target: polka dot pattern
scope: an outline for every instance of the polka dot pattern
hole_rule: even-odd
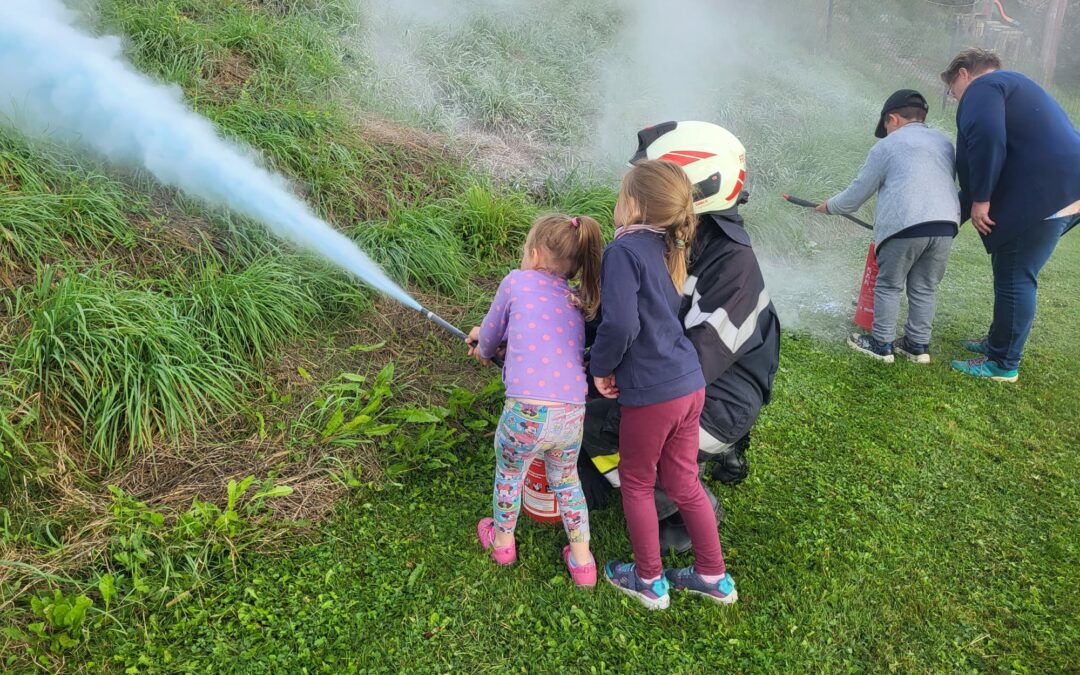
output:
[[[503,375],[508,397],[520,397],[571,403],[584,403],[587,392],[583,355],[584,319],[571,302],[571,291],[565,279],[537,270],[515,270],[504,279],[489,311],[481,325],[480,345],[482,354],[492,354],[500,344],[506,343],[507,353]]]

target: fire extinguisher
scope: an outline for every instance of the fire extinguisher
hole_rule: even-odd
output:
[[[874,290],[878,273],[875,244],[871,241],[869,248],[863,273],[854,320],[855,324],[868,332],[872,329],[874,306],[873,308]],[[785,200],[795,205],[811,208],[816,208],[819,204],[787,194],[782,195]],[[842,216],[868,230],[874,230],[872,225],[856,217],[844,214]]]
[[[546,473],[546,466],[542,458],[538,457],[531,463],[526,475],[522,498],[522,506],[527,515],[537,522],[546,523],[557,523],[561,522],[556,496],[548,483]]]
[[[875,244],[871,241],[869,248],[863,273],[860,291],[857,302],[854,323],[861,328],[868,332],[872,330],[874,311],[874,291],[879,269],[876,260],[876,251]]]

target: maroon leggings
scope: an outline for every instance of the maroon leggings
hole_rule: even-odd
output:
[[[695,569],[699,574],[720,575],[726,573],[715,513],[698,477],[699,420],[704,401],[704,388],[678,399],[647,406],[621,408],[619,473],[623,506],[639,576],[648,580],[662,574],[659,541],[659,528],[654,498],[657,475],[665,492],[679,508],[691,538],[695,554]]]

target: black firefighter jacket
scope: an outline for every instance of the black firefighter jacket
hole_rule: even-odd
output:
[[[740,215],[700,214],[680,315],[689,338],[696,348],[707,384],[705,403],[701,418],[701,450],[708,451],[713,443],[725,445],[737,441],[751,429],[762,407],[769,402],[779,359],[780,322],[765,287],[763,276]]]

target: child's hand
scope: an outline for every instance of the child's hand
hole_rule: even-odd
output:
[[[617,388],[614,374],[604,377],[594,377],[594,382],[598,391],[603,396],[610,399],[614,399],[617,398],[619,393]]]
[[[814,210],[819,213],[825,214],[829,214],[827,203],[827,200],[820,203]]]
[[[479,362],[485,365],[490,364],[490,360],[484,358],[480,355],[479,344],[480,326],[474,326],[470,331],[465,341],[469,348],[469,356],[473,357]]]

